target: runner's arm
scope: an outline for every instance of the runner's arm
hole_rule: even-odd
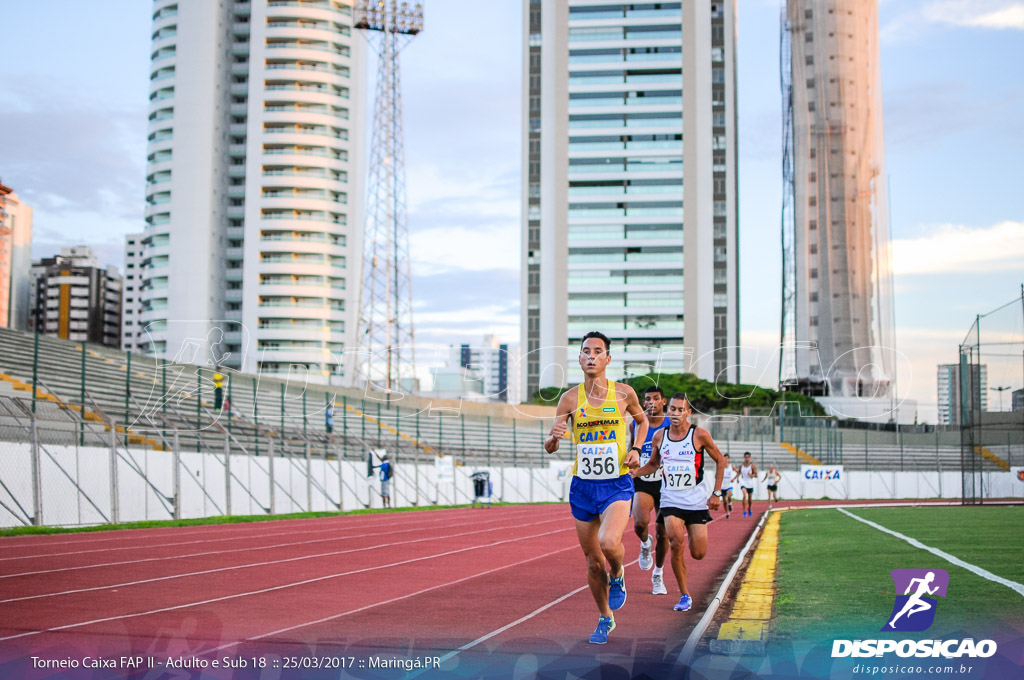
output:
[[[661,428],[654,436],[652,442],[652,454],[647,463],[638,469],[632,471],[633,477],[641,477],[652,473],[659,469],[661,464],[660,457],[660,448],[665,430]]]
[[[569,419],[575,406],[573,402],[574,392],[571,390],[564,393],[560,399],[556,411],[556,416],[548,437],[544,443],[544,448],[547,453],[554,453],[559,449],[560,441],[568,429],[569,423]]]
[[[695,438],[703,450],[710,454],[716,465],[716,473],[713,491],[720,491],[721,489],[726,465],[724,456],[718,448],[708,431],[698,427]],[[719,496],[713,493],[708,500],[708,505],[709,509],[714,510],[718,509],[720,502]]]
[[[646,415],[639,402],[637,395],[631,386],[627,385],[623,385],[625,388],[626,410],[632,417],[636,425],[635,430],[635,441],[646,441],[647,434],[649,426]],[[634,450],[635,444],[628,451],[625,463],[627,467],[634,469],[639,466],[639,453]]]

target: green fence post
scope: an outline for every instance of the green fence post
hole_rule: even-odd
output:
[[[306,387],[303,387],[302,398],[302,404],[303,434],[305,435],[307,431],[307,416],[306,397],[308,391]]]
[[[400,434],[399,425],[400,411],[400,407],[396,405],[395,408],[395,449],[396,463],[397,459],[398,451],[400,444]]]
[[[39,335],[38,328],[37,326],[34,339],[33,362],[32,389],[33,387],[32,404],[32,412],[36,412],[36,404],[38,388],[38,361]]]
[[[465,422],[464,413],[460,413],[461,440],[462,452],[462,458],[464,464],[466,460],[465,426]]]
[[[487,417],[487,464],[489,468],[491,464],[491,417],[489,414]]]
[[[232,374],[230,371],[228,374],[228,425],[227,429],[230,435],[232,428],[232,417],[231,410],[233,406],[232,389]]]
[[[441,454],[443,450],[443,422],[444,418],[440,416],[438,420],[439,422],[439,438],[438,442],[439,450],[439,454]]]
[[[282,441],[282,448],[283,450],[284,439],[283,441],[285,424],[285,393],[286,387],[283,381],[280,386],[280,425]]]
[[[84,424],[86,408],[85,402],[86,362],[86,345],[84,340],[81,345],[82,350],[81,357],[81,388],[80,392],[81,408],[81,415],[82,421],[80,424],[80,445],[84,445]]]
[[[900,425],[897,421],[896,426],[896,435],[899,440],[900,444],[900,451],[901,455],[900,460],[901,465],[900,466],[901,471],[904,471],[904,444],[903,439],[901,435]]]
[[[125,386],[125,430],[126,442],[128,437],[129,417],[129,411],[130,389],[131,382],[130,378],[131,374],[131,352],[127,352],[127,366]]]
[[[378,448],[382,445],[382,433],[381,410],[381,404],[379,401],[376,403],[377,409],[377,414],[376,412],[378,430],[377,437],[377,444]]]
[[[517,434],[516,421],[513,417],[513,455],[513,468],[517,467]]]
[[[197,368],[196,375],[197,375],[196,392],[196,451],[201,452],[200,440],[201,420],[201,368]]]
[[[342,455],[346,452],[348,444],[347,425],[347,415],[348,409],[347,400],[347,396],[343,396],[343,411],[342,415],[343,419],[343,440],[344,442],[341,454]]]
[[[258,410],[257,387],[257,382],[255,378],[252,380],[253,400],[253,420],[257,430],[255,434],[256,435],[255,448],[256,455],[259,455],[259,446],[260,438],[258,432]]]
[[[166,360],[163,360],[161,365],[162,371],[162,384],[161,407],[162,413],[164,417],[164,422],[166,422],[167,400],[168,402],[166,383],[166,367],[167,365]],[[166,428],[163,431],[163,437],[166,441]],[[177,447],[175,450],[177,456]]]
[[[869,470],[868,463],[868,431],[869,430],[865,429],[864,451],[865,471]]]

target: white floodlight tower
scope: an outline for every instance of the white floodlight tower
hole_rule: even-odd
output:
[[[399,59],[400,50],[423,29],[423,6],[419,3],[410,8],[409,3],[383,0],[358,0],[355,5],[354,26],[364,31],[371,42],[379,37],[377,82],[371,144],[360,313],[358,377],[363,384],[389,393],[400,388],[402,379],[407,377],[414,385],[415,377],[414,337],[407,214]]]

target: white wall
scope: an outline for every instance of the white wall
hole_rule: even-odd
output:
[[[231,455],[231,515],[263,515],[271,505],[270,465],[274,473],[273,514],[313,511],[338,511],[340,495],[344,511],[382,506],[378,476],[367,478],[365,461],[344,461],[339,474],[339,461],[314,457],[308,463],[311,480],[307,483],[307,460],[299,457]],[[42,525],[76,525],[106,523],[111,517],[110,451],[106,448],[47,445],[39,454],[42,495]],[[434,465],[397,462],[391,492],[393,506],[444,504],[468,504],[474,499],[471,475],[479,470],[490,470],[494,501],[525,502],[549,502],[567,499],[567,483],[557,470],[545,468],[455,467],[454,480],[438,483]],[[122,451],[117,461],[119,522],[172,519],[174,487],[172,452],[145,450]],[[223,515],[227,512],[224,456],[182,451],[180,472],[181,518]],[[33,509],[30,444],[6,444],[0,479],[10,492],[0,489],[0,527],[21,526],[19,505],[30,515]]]
[[[344,511],[382,506],[377,476],[367,478],[365,461],[343,461],[340,478],[338,461],[313,458],[308,464],[312,479],[307,485],[307,460],[298,457],[236,455],[232,455],[231,515],[264,514],[271,504],[269,468],[273,463],[274,479],[273,508],[275,514],[310,511],[338,511],[339,487]],[[397,462],[390,496],[394,506],[468,504],[474,499],[471,475],[480,470],[490,471],[494,502],[559,502],[568,499],[568,462],[547,468],[455,466],[454,480],[438,482],[434,465]],[[75,525],[104,523],[111,515],[110,450],[105,448],[48,445],[40,453],[43,525]],[[960,498],[960,472],[845,472],[843,484],[805,481],[796,471],[784,471],[779,490],[780,499],[851,499]],[[172,519],[174,455],[170,452],[146,450],[123,451],[118,461],[119,518],[120,522]],[[181,452],[181,518],[225,515],[227,495],[223,455]],[[33,510],[30,444],[5,444],[0,479],[9,492],[0,487],[0,528],[24,524],[8,508],[18,513],[18,504],[30,514]],[[984,496],[1024,499],[1024,484],[1011,472],[983,473]],[[767,500],[766,485],[758,481],[754,491],[756,500]],[[713,467],[707,472],[708,483],[714,480]],[[734,500],[740,497],[739,487],[734,484]]]

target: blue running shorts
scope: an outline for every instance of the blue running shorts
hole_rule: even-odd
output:
[[[571,483],[569,495],[570,510],[575,519],[586,522],[590,522],[597,518],[614,502],[621,500],[632,501],[634,493],[633,479],[628,473],[615,479],[607,480],[585,480],[574,476]]]

